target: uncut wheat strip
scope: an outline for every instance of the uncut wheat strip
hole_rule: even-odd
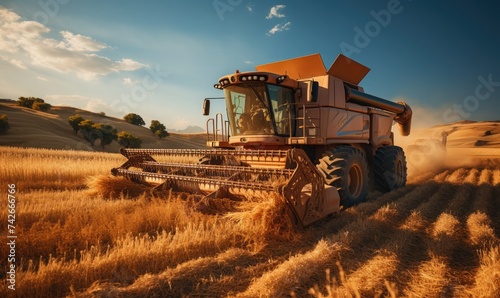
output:
[[[459,242],[455,240],[456,234],[460,227],[460,222],[453,216],[445,213],[441,214],[432,226],[428,227],[429,222],[424,219],[415,212],[415,217],[406,224],[416,227],[420,230],[430,230],[430,234],[428,238],[424,238],[425,246],[428,248],[429,260],[420,263],[415,270],[411,270],[408,274],[410,276],[408,284],[404,287],[403,292],[405,296],[414,297],[431,297],[445,295],[450,295],[452,288],[448,288],[453,282],[453,277],[448,262],[447,256]]]
[[[477,184],[480,185],[484,184],[488,184],[493,186],[493,173],[495,172],[489,169],[482,169],[480,175],[479,180]]]
[[[368,260],[360,267],[355,271],[346,275],[345,280],[340,287],[336,290],[336,294],[341,297],[347,297],[357,293],[358,294],[364,297],[373,297],[383,292],[385,288],[384,281],[388,279],[396,271],[399,261],[397,256],[395,253],[388,251],[380,251],[375,256]]]
[[[452,290],[446,286],[453,282],[449,262],[448,256],[459,243],[460,221],[453,215],[441,212],[451,206],[459,206],[466,204],[471,194],[470,187],[465,187],[465,191],[458,191],[459,187],[453,185],[445,184],[432,198],[415,210],[411,217],[409,217],[403,227],[418,232],[426,248],[429,259],[419,264],[417,268],[409,271],[405,279],[408,281],[403,291],[407,296],[424,297],[439,295]]]
[[[446,177],[445,182],[451,183],[454,184],[462,184],[464,179],[468,175],[468,171],[464,168],[460,168],[454,171]]]
[[[478,183],[481,172],[478,170],[474,168],[467,171],[463,180],[463,184],[464,183],[475,185]]]
[[[301,254],[294,255],[271,271],[264,274],[259,278],[256,278],[245,291],[236,295],[236,297],[281,297],[289,295],[293,291],[300,289],[303,281],[314,277],[320,272],[325,272],[325,264],[329,264],[336,253],[343,249],[341,245],[334,243],[330,243],[325,240],[320,240],[312,250]],[[307,291],[307,289],[301,289],[303,291]]]
[[[79,153],[69,151],[63,155],[55,155],[57,156],[48,155],[12,154],[8,155],[0,153],[0,171],[8,183],[15,183],[18,187],[19,191],[24,191],[33,188],[39,188],[57,186],[64,189],[64,187],[71,187],[76,184],[84,186],[85,179],[91,175],[109,173],[110,169],[120,163],[119,159],[109,155],[103,156],[97,153],[92,153],[96,156],[89,158],[81,158]],[[27,150],[19,150],[22,152]]]
[[[467,288],[463,288],[456,292],[456,297],[500,297],[500,245],[495,245],[488,248],[482,249],[479,252],[480,265],[475,272],[474,280],[474,284]]]
[[[400,198],[417,190],[417,185],[410,185],[405,187],[396,189],[380,196],[373,200],[362,203],[358,205],[354,208],[357,213],[364,216],[369,216],[376,212],[380,208],[385,205],[396,200],[400,199]]]
[[[493,185],[496,186],[500,185],[500,171],[499,169],[495,169],[494,171],[493,169]]]
[[[482,296],[485,297],[496,297],[500,296],[500,240],[493,230],[491,219],[483,212],[477,211],[468,217],[467,221],[467,225],[469,236],[469,240],[477,250],[480,264],[475,273],[474,278],[474,285],[464,289],[461,296],[474,297]]]
[[[215,292],[204,292],[202,285],[213,283],[218,279],[232,272],[238,266],[253,255],[247,250],[232,248],[214,256],[200,258],[187,261],[178,265],[173,268],[169,268],[158,274],[153,274],[147,273],[137,278],[132,284],[123,286],[123,285],[106,282],[97,282],[83,292],[76,295],[79,297],[111,296],[118,297],[133,297],[156,296],[160,297],[171,296],[178,296],[197,293],[201,295],[210,295],[219,296],[231,289],[219,289]]]
[[[469,238],[470,243],[476,247],[480,248],[489,244],[497,244],[499,241],[492,226],[492,221],[488,215],[480,211],[476,211],[467,218],[467,226]]]
[[[444,170],[444,171],[434,176],[434,178],[432,180],[439,183],[440,182],[445,182],[447,177],[450,175],[450,170]]]
[[[403,292],[406,297],[420,297],[424,298],[431,297],[450,296],[452,290],[445,288],[450,279],[450,271],[448,266],[443,261],[438,258],[432,257],[431,259],[420,264],[417,270],[410,273],[412,277],[410,283],[404,288]]]

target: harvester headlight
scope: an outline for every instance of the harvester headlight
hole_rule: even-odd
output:
[[[219,82],[221,86],[224,86],[230,84],[230,83],[229,79],[226,78],[219,81]]]
[[[262,82],[267,81],[268,77],[265,75],[241,75],[240,77],[239,75],[239,80],[244,82],[251,81],[260,81]]]
[[[276,83],[279,85],[280,84],[288,78],[288,76],[287,75],[283,75],[281,76],[280,76],[276,78]]]

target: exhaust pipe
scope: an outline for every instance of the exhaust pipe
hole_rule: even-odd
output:
[[[399,125],[400,133],[404,136],[409,136],[411,129],[412,109],[406,103],[402,102],[394,102],[390,101],[368,94],[362,92],[351,88],[346,88],[346,101],[347,101],[365,106],[368,106],[377,108],[397,114],[394,119]]]

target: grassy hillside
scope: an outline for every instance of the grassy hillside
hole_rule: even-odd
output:
[[[204,148],[206,138],[204,134],[200,134],[184,135],[171,133],[170,137],[160,140],[148,129],[149,123],[144,127],[133,125],[126,122],[124,120],[102,115],[71,107],[54,106],[47,112],[42,112],[19,106],[14,102],[0,102],[0,114],[6,114],[9,120],[10,128],[6,134],[1,136],[0,141],[0,146],[8,146],[42,148],[59,149],[68,149],[98,151],[103,151],[101,147],[97,145],[92,148],[81,136],[75,134],[68,122],[68,117],[78,113],[85,119],[89,119],[96,123],[109,124],[119,131],[126,131],[142,140],[142,148]],[[120,147],[115,141],[110,145],[106,146],[104,151],[109,152],[118,152]]]

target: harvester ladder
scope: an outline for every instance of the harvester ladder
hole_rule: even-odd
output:
[[[321,134],[320,126],[321,120],[321,107],[317,104],[300,104],[296,103],[295,105],[298,106],[295,109],[297,117],[292,117],[291,113],[292,109],[289,110],[290,127],[292,127],[293,123],[297,123],[297,128],[303,131],[300,137],[296,132],[296,136],[292,136],[292,130],[290,133],[290,140],[301,140],[300,143],[307,144],[310,139],[317,139]],[[317,117],[312,117],[306,113],[310,108],[317,108],[318,110]],[[299,111],[301,115],[297,115]],[[297,144],[297,141],[292,142]]]
[[[229,142],[229,121],[224,121],[222,113],[216,113],[215,118],[211,118],[207,120],[206,128],[207,134],[207,141],[210,142],[214,141],[225,142]]]

